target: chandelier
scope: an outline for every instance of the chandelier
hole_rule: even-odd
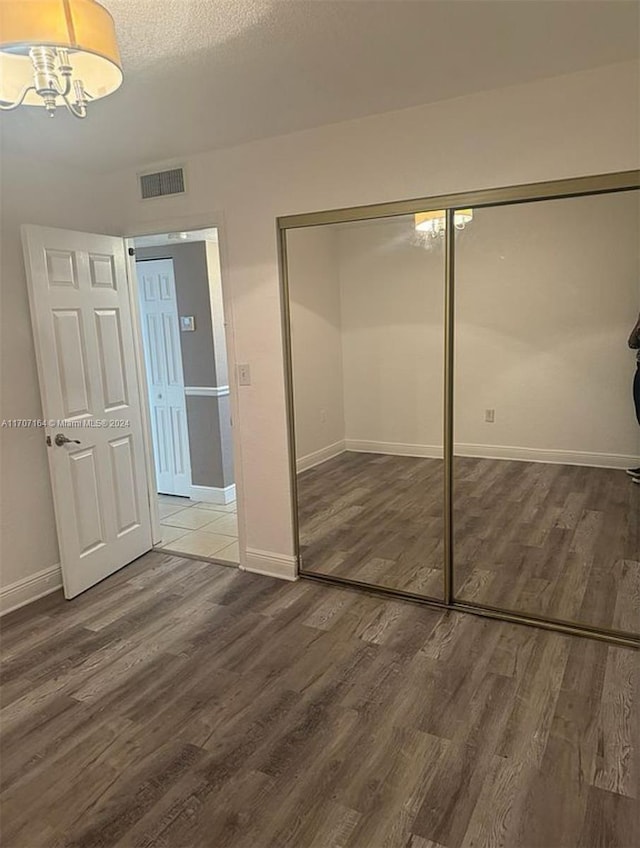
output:
[[[446,230],[446,212],[442,210],[434,211],[415,213],[415,229],[418,233],[434,238],[443,237]],[[454,211],[454,225],[456,229],[460,230],[464,229],[467,224],[473,220],[473,209],[462,209]]]
[[[77,118],[86,118],[88,102],[109,95],[119,87],[123,78],[113,18],[96,0],[0,0],[0,110],[8,111],[22,106],[43,106],[52,118],[58,106],[64,106]]]

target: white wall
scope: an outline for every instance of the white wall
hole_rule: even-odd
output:
[[[0,198],[2,202],[0,286],[1,307],[1,419],[38,419],[42,416],[19,228],[21,224],[38,224],[72,229],[108,232],[113,228],[113,209],[107,179],[88,178],[72,169],[47,166],[17,157],[3,155]],[[0,585],[2,589],[57,564],[59,558],[43,430],[34,428],[11,429],[3,427],[0,431],[1,468],[0,513],[2,523]],[[19,597],[18,586],[16,591],[0,598],[5,606]],[[46,118],[41,132],[47,132]]]
[[[291,304],[292,351],[296,419],[295,423],[298,466],[301,470],[344,450],[345,418],[344,414],[340,286],[338,272],[336,234],[331,227],[294,230],[288,234],[287,249]]]
[[[640,431],[635,420],[631,389],[636,357],[626,344],[640,306],[640,223],[639,192],[633,192],[478,210],[473,221],[459,239],[457,252],[456,441],[473,446],[465,451],[492,456],[491,445],[501,448],[492,455],[549,458],[573,461],[625,467],[640,455]],[[495,424],[484,423],[484,409],[495,408]],[[533,449],[531,453],[512,451],[510,447]]]
[[[637,63],[622,64],[494,91],[280,137],[188,158],[189,194],[164,201],[139,202],[134,169],[110,175],[109,187],[119,199],[118,227],[125,233],[219,225],[221,237],[223,281],[238,361],[251,363],[252,385],[240,389],[238,425],[242,459],[241,470],[248,547],[288,558],[293,553],[275,220],[277,215],[626,169],[638,167],[640,158]],[[78,226],[95,226],[102,186],[95,178],[87,179],[83,203],[74,204],[61,197],[64,181],[46,198],[47,178],[25,172],[22,198],[16,184],[3,201],[9,208],[10,229],[3,233],[3,247],[12,255],[13,280],[7,319],[29,365],[16,373],[29,381],[27,412],[32,413],[36,404],[35,374],[23,274],[19,264],[18,221]],[[25,515],[15,508],[11,511],[5,557],[13,560],[12,575],[33,573],[55,561],[44,452],[28,449],[24,435],[21,451],[26,467],[11,459],[5,483],[8,493],[20,487],[40,490],[20,501],[34,508],[28,515],[37,516],[39,533],[19,527]]]
[[[440,455],[443,438],[444,296],[444,253],[443,249],[428,251],[415,245],[413,215],[379,222],[338,227],[338,263],[342,304],[345,414],[347,446],[352,449],[411,452],[411,446],[430,446],[429,455]]]

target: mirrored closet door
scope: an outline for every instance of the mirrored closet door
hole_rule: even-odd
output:
[[[436,230],[433,234],[413,215],[293,229],[286,234],[300,556],[303,571],[438,599],[443,593],[443,390],[444,240]]]
[[[640,311],[640,213],[638,190],[475,209],[472,227],[456,239],[454,545],[455,598],[523,614],[616,631],[640,631],[640,488],[624,470],[639,464],[640,426],[635,416],[632,389],[637,353],[629,349],[628,338]]]
[[[279,218],[288,371],[292,485],[300,570],[303,575],[373,588],[455,609],[640,646],[640,286],[640,172],[626,172]]]

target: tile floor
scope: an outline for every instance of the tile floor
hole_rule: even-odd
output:
[[[163,535],[161,547],[173,553],[185,554],[222,562],[239,563],[238,539],[236,502],[224,505],[212,504],[194,501],[187,498],[160,494],[158,498],[161,526]]]

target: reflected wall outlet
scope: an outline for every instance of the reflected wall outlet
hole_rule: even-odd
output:
[[[237,368],[238,374],[238,381],[239,385],[243,386],[247,386],[251,385],[251,379],[250,368],[249,364],[238,364]]]
[[[495,409],[486,409],[485,412],[485,422],[490,423],[494,423],[495,421]]]
[[[325,424],[327,419],[326,410],[324,409],[320,409],[320,422],[324,424],[324,422]]]

